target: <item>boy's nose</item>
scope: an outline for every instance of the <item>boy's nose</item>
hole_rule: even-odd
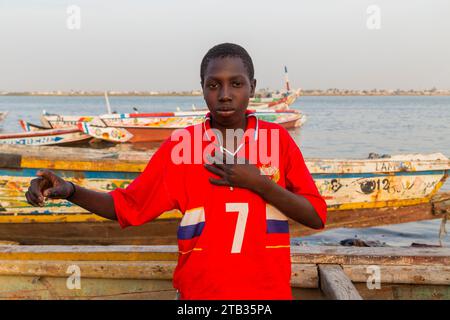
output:
[[[219,100],[222,101],[230,101],[232,100],[229,88],[227,87],[229,86],[222,86],[220,91]]]

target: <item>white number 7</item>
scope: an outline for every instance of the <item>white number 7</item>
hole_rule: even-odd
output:
[[[238,216],[232,247],[231,253],[240,253],[244,236],[246,223],[248,215],[248,203],[226,203],[226,212],[238,212]]]

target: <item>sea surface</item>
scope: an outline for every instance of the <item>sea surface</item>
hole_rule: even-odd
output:
[[[290,132],[299,145],[305,158],[366,158],[371,152],[380,154],[433,153],[439,152],[450,158],[450,97],[421,97],[417,96],[369,97],[301,97],[290,107],[301,110],[308,118],[302,128]],[[9,115],[0,127],[1,133],[20,132],[19,119],[39,124],[39,118],[44,109],[50,113],[73,115],[95,115],[107,113],[104,97],[45,97],[23,96],[0,96],[0,111],[9,111]],[[383,243],[387,245],[402,245],[407,246],[414,243],[439,244],[438,233],[441,220],[423,221],[392,226],[358,229],[341,228],[322,232],[313,236],[293,239],[293,243],[324,244],[337,244],[345,238],[355,238]],[[200,109],[205,105],[202,97],[114,97],[108,97],[112,110],[119,112],[133,112],[134,108],[141,112],[192,110],[193,105]],[[450,235],[442,239],[445,246],[450,244]],[[447,181],[442,190],[450,190],[450,181]]]

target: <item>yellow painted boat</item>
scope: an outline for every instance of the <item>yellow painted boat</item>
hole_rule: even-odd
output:
[[[0,246],[0,299],[175,299],[176,294],[172,284],[172,277],[178,255],[177,246],[5,246]],[[294,299],[336,299],[340,300],[353,299],[450,299],[450,248],[362,248],[348,247],[303,246],[291,248],[291,260],[292,266],[291,285]]]
[[[156,221],[140,227],[120,230],[116,222],[107,221],[66,201],[48,201],[44,207],[33,207],[27,204],[24,194],[38,169],[48,168],[64,178],[85,187],[102,191],[110,191],[118,187],[126,187],[145,167],[151,156],[152,152],[116,152],[74,148],[57,148],[53,147],[23,148],[16,146],[0,147],[0,240],[16,241],[25,244],[176,244],[176,232],[181,213],[176,211],[166,212]],[[431,155],[412,155],[394,156],[390,158],[357,160],[323,159],[306,159],[306,163],[320,192],[327,202],[329,211],[327,228],[338,227],[362,227],[437,218],[448,211],[450,194],[436,194],[447,178],[450,167],[450,161],[440,153]],[[298,236],[315,232],[291,221],[291,236]]]

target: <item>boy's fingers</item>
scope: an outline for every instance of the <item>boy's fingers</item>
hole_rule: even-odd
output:
[[[49,198],[61,198],[63,195],[63,190],[60,190],[62,189],[58,187],[55,187],[51,188],[45,189],[43,193],[44,197]]]
[[[44,181],[42,178],[36,178],[38,179],[34,179],[31,181],[29,191],[32,196],[38,200],[38,202],[42,202],[44,199],[44,198],[41,191],[41,187]]]
[[[37,199],[28,191],[25,194],[25,196],[27,200],[27,202],[33,206],[41,206],[41,205]]]
[[[52,172],[49,170],[45,169],[41,170],[43,169],[37,171],[36,175],[40,177],[48,180],[52,182],[52,183],[57,180],[57,176]]]
[[[45,189],[43,192],[43,196],[47,198],[50,197],[52,197],[53,189],[54,188],[48,188],[50,189]]]
[[[227,181],[223,179],[217,179],[209,178],[210,183],[215,184],[213,185],[224,186],[231,186],[231,184]]]
[[[224,171],[212,165],[206,164],[204,165],[207,170],[216,175],[222,177],[223,177],[227,174]]]

